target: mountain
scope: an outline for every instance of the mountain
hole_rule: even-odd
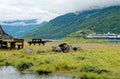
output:
[[[39,23],[38,24],[37,19],[32,19],[30,20],[22,20],[8,21],[3,21],[2,23],[2,27],[6,33],[7,33],[12,36],[17,38],[21,37],[32,30],[45,24],[47,22]]]
[[[113,6],[109,7],[100,9],[96,9],[84,11],[80,12],[70,13],[57,17],[54,19],[50,21],[43,26],[36,29],[35,29],[29,33],[24,36],[24,37],[31,38],[38,38],[53,39],[57,39],[65,37],[71,34],[72,33],[82,30],[90,30],[97,33],[108,33],[106,32],[118,33],[116,34],[120,33],[120,6]]]
[[[6,33],[5,32],[2,28],[0,24],[0,39],[11,39],[12,37]]]

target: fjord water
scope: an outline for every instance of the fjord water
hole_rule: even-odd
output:
[[[18,71],[17,70],[17,69],[11,66],[3,66],[5,67],[1,67],[0,70],[0,79],[72,79],[72,78],[68,76],[56,75],[45,76],[41,76],[34,74],[22,74]]]

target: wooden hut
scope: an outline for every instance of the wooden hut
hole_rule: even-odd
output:
[[[13,36],[11,36],[6,33],[5,32],[2,28],[0,24],[0,48],[8,48],[8,42],[10,45],[9,49],[10,48],[11,49],[15,49],[17,45],[18,49],[19,49],[23,48],[24,44],[24,39],[15,39],[11,37]]]

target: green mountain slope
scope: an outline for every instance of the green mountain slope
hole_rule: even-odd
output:
[[[35,29],[26,35],[25,36],[25,37],[34,38],[38,38],[53,39],[57,39],[62,38],[74,32],[82,30],[89,30],[93,31],[97,33],[104,33],[109,32],[116,33],[120,33],[120,6],[113,6],[111,7],[100,9],[85,11],[78,13],[70,13],[57,17],[49,22],[45,25],[39,28]]]

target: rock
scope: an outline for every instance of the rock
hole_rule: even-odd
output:
[[[78,46],[77,48],[77,46],[73,47],[72,45],[68,45],[67,43],[62,43],[57,46],[52,46],[52,51],[57,52],[61,52],[66,53],[72,50],[74,51],[78,51],[82,48]]]
[[[41,50],[37,50],[37,54],[39,54],[43,52]]]
[[[52,46],[52,51],[57,52],[61,52],[62,51],[60,47],[56,46]]]
[[[67,45],[67,43],[63,43],[58,46],[61,48],[62,52],[64,52],[65,53],[70,51],[70,45]]]
[[[29,49],[31,48],[27,49],[26,48],[25,53],[30,54],[32,54],[33,50],[34,49]]]
[[[73,47],[71,48],[75,51],[78,51],[82,48],[80,47]]]
[[[41,50],[37,50],[37,54],[44,53],[48,52],[49,51]]]

